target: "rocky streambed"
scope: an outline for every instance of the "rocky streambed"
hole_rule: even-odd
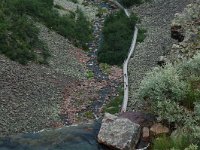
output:
[[[88,122],[88,120],[92,120],[100,116],[102,111],[102,105],[111,97],[117,94],[116,89],[121,80],[122,69],[115,67],[111,67],[109,75],[104,74],[100,68],[96,58],[98,48],[101,36],[101,31],[103,26],[105,15],[112,11],[107,3],[98,2],[93,5],[98,5],[107,9],[107,13],[99,17],[94,20],[94,41],[89,42],[89,47],[90,51],[89,54],[80,49],[76,48],[66,39],[50,29],[46,28],[44,25],[37,23],[37,25],[40,30],[39,38],[45,42],[50,51],[51,55],[48,65],[42,65],[31,63],[26,66],[23,66],[0,55],[0,73],[1,77],[0,82],[0,97],[1,101],[0,118],[0,134],[1,136],[25,132],[29,132],[38,131],[44,128],[57,128],[62,126],[84,122]],[[87,78],[87,70],[93,72],[92,78]],[[87,2],[91,4],[95,2]]]

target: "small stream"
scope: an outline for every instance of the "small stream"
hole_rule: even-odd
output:
[[[53,129],[43,131],[35,133],[25,133],[13,136],[6,137],[0,138],[0,150],[108,150],[110,149],[102,145],[97,142],[97,135],[99,131],[101,122],[102,121],[98,120],[90,124],[74,126],[68,126],[58,129],[53,130]],[[102,72],[97,61],[97,52],[99,48],[101,41],[102,34],[101,32],[104,24],[105,16],[101,16],[103,17],[97,18],[94,22],[94,33],[93,31],[94,39],[89,44],[89,49],[91,50],[88,55],[90,59],[87,63],[88,69],[94,73],[94,78],[100,82],[104,80],[109,81],[108,76]],[[112,91],[111,85],[104,86],[99,92],[99,96],[98,100],[93,102],[91,106],[94,114],[98,117],[100,113],[99,110],[105,102],[107,96],[111,95]],[[108,4],[103,2],[99,3],[93,1],[91,2],[97,4],[101,7],[106,7],[109,11],[112,11]],[[111,81],[113,86],[118,84]]]
[[[102,17],[98,17],[94,20],[93,33],[94,39],[87,45],[89,45],[89,49],[90,51],[88,55],[90,58],[90,59],[87,63],[87,65],[88,69],[92,71],[94,74],[94,78],[98,81],[100,82],[104,80],[109,81],[108,74],[107,75],[103,73],[99,66],[99,64],[97,60],[97,54],[102,42],[102,31],[104,24],[104,23],[106,16],[107,15],[113,11],[113,10],[109,4],[105,2],[96,2],[92,1],[92,3],[96,4],[101,8],[109,10],[107,11],[109,12],[105,15],[100,16]],[[99,90],[99,98],[98,100],[93,102],[92,107],[93,113],[98,117],[100,113],[99,110],[105,102],[106,98],[107,97],[113,94],[112,93],[111,85],[108,85]],[[115,81],[110,81],[111,82],[112,82],[112,86],[117,87],[117,83]]]

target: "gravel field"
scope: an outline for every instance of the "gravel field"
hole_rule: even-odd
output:
[[[138,26],[139,28],[143,28],[147,30],[147,35],[143,43],[138,43],[136,47],[135,52],[130,60],[128,67],[129,73],[129,84],[130,88],[129,93],[129,110],[134,110],[138,109],[136,92],[138,88],[141,81],[145,75],[146,72],[150,70],[157,65],[156,61],[158,61],[160,56],[168,54],[174,41],[171,38],[170,27],[171,21],[174,17],[175,13],[181,12],[185,8],[187,4],[194,2],[196,0],[155,0],[150,3],[146,3],[141,5],[137,7],[132,8],[132,12],[138,14],[142,22]]]
[[[58,115],[59,107],[63,100],[63,92],[66,86],[71,83],[80,78],[84,77],[84,67],[78,62],[74,59],[75,57],[71,52],[76,50],[73,46],[69,44],[67,40],[61,36],[49,30],[45,27],[39,24],[41,31],[40,38],[44,40],[48,47],[52,55],[49,61],[49,65],[42,65],[31,63],[26,66],[23,66],[17,63],[12,61],[1,55],[0,56],[0,124],[0,135],[12,134],[20,132],[24,132],[37,131],[47,127],[50,127],[52,124],[60,119]]]

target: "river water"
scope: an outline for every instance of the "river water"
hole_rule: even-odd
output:
[[[99,144],[97,141],[97,135],[100,128],[100,121],[96,121],[96,122],[89,124],[75,126],[71,126],[53,130],[45,130],[40,132],[34,133],[26,133],[8,137],[0,138],[0,150],[108,150],[108,148],[104,146]]]

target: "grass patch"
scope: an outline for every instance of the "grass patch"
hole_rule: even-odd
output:
[[[153,150],[173,150],[171,149],[179,150],[183,150],[189,146],[190,144],[189,140],[190,141],[189,137],[185,135],[180,135],[182,136],[179,136],[175,138],[173,138],[165,136],[160,137],[156,138],[153,142]]]
[[[91,111],[87,111],[82,115],[88,119],[93,119],[94,117],[93,112]]]
[[[124,92],[123,88],[119,87],[118,92],[119,96],[118,96],[114,98],[107,104],[106,105],[104,108],[104,112],[107,112],[111,114],[115,114],[119,112],[120,112],[121,107],[123,100]]]
[[[100,68],[104,74],[109,74],[110,72],[111,66],[105,63],[102,63],[98,66],[100,66]]]
[[[90,70],[89,69],[86,73],[86,77],[89,79],[95,78],[94,77],[94,73]]]

